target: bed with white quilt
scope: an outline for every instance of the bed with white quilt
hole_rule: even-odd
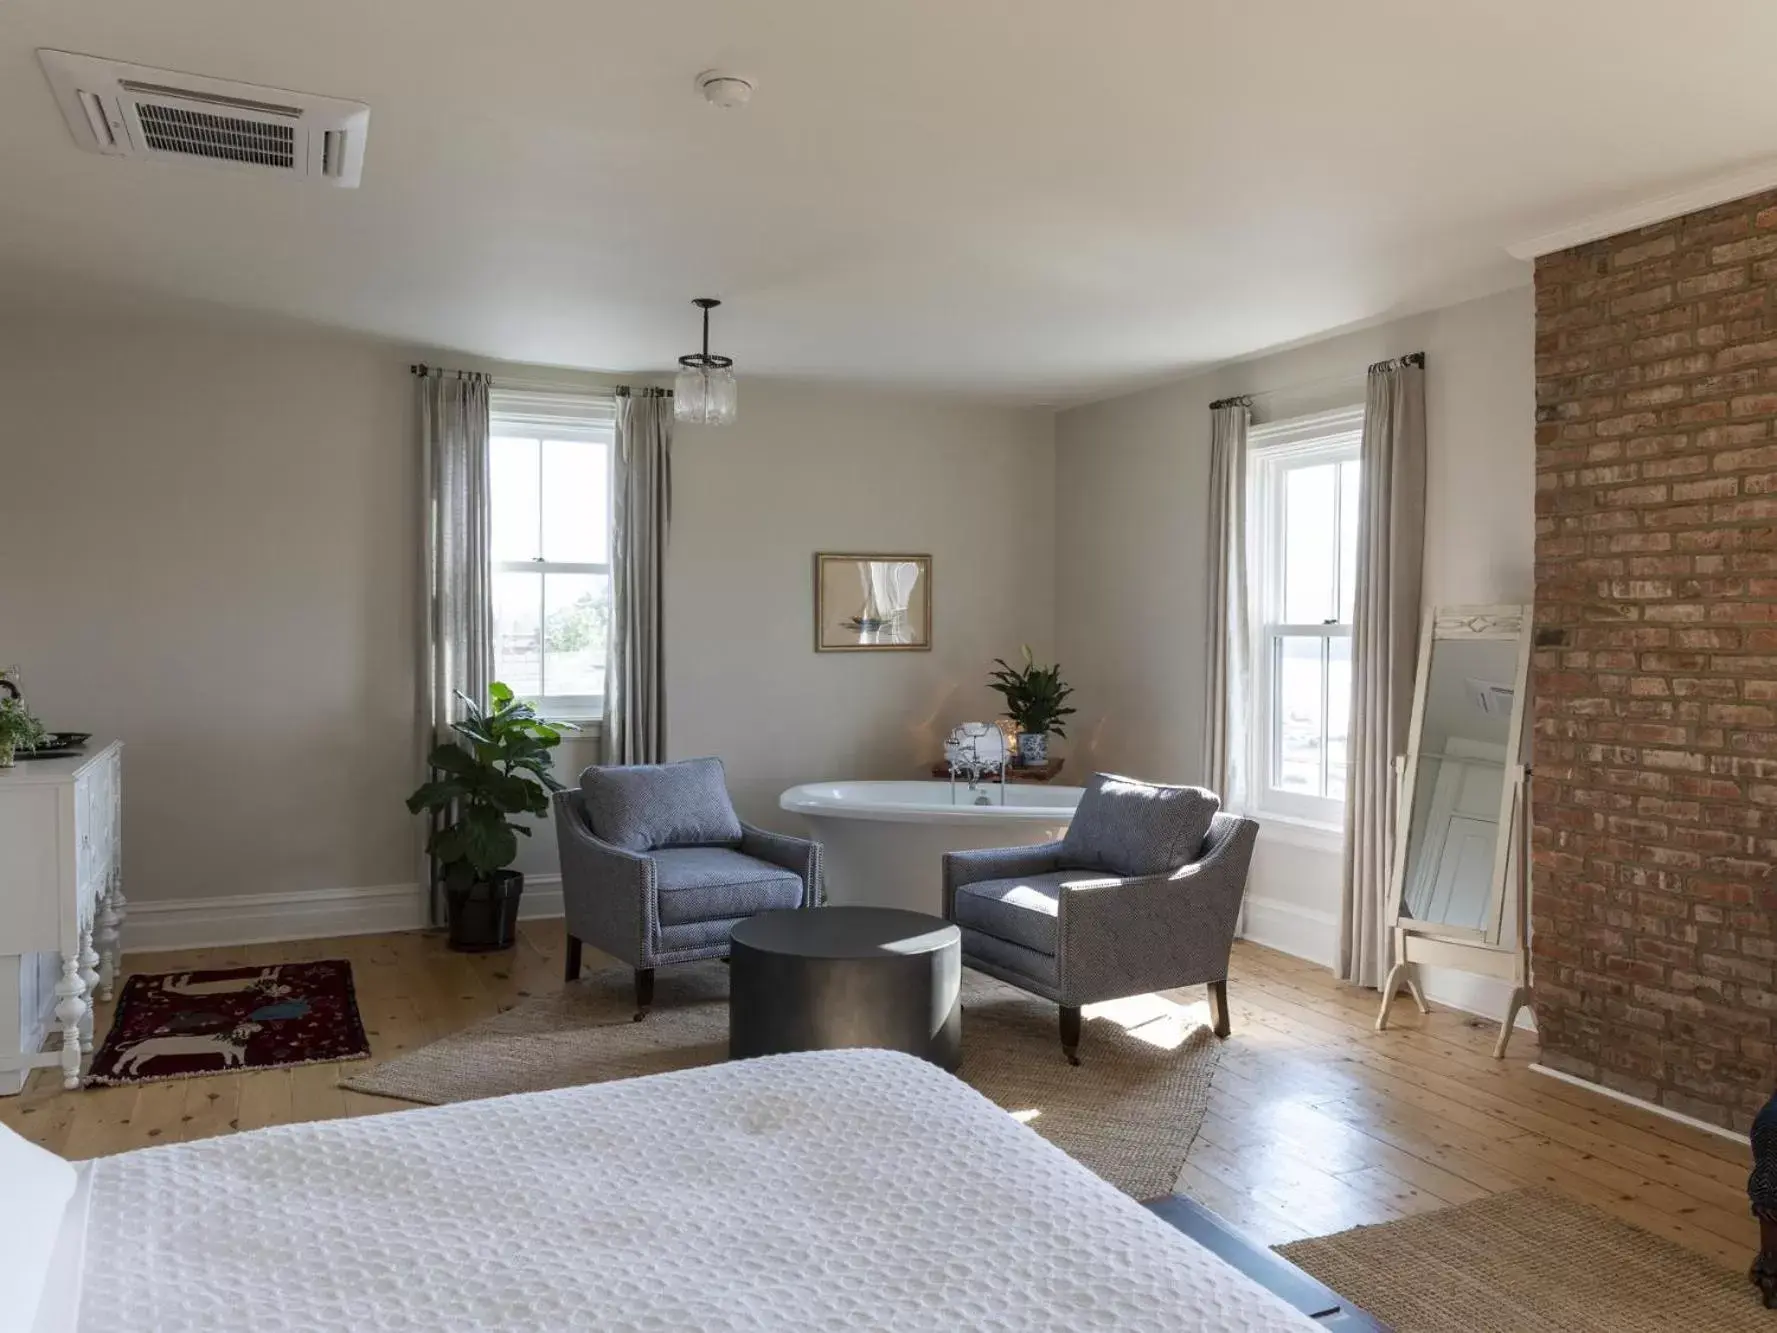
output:
[[[1091,1173],[955,1078],[920,1060],[880,1051],[837,1051],[773,1057],[601,1085],[261,1131],[125,1153],[71,1167],[0,1128],[1,1262],[7,1268],[0,1328],[79,1333],[192,1330],[619,1330],[958,1329],[1255,1333],[1317,1326]]]

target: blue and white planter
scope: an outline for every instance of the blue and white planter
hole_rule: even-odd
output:
[[[1030,733],[1020,732],[1017,739],[1019,762],[1021,766],[1038,768],[1045,767],[1048,761],[1047,746],[1047,733]]]

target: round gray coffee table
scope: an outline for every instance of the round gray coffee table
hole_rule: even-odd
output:
[[[960,932],[955,925],[921,913],[885,908],[844,906],[764,911],[734,927],[730,960],[730,1057],[735,1059],[796,1051],[847,1048],[877,1048],[908,1052],[954,1071],[961,1057]]]

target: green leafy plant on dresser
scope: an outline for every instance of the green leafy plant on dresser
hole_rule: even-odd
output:
[[[27,709],[20,698],[9,696],[0,699],[0,767],[9,767],[14,764],[17,750],[21,748],[33,748],[42,742],[46,734],[42,722]]]

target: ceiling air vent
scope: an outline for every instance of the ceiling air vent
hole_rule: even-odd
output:
[[[83,149],[115,156],[180,158],[344,187],[359,185],[370,109],[362,103],[189,75],[53,50],[37,52],[70,129]]]

